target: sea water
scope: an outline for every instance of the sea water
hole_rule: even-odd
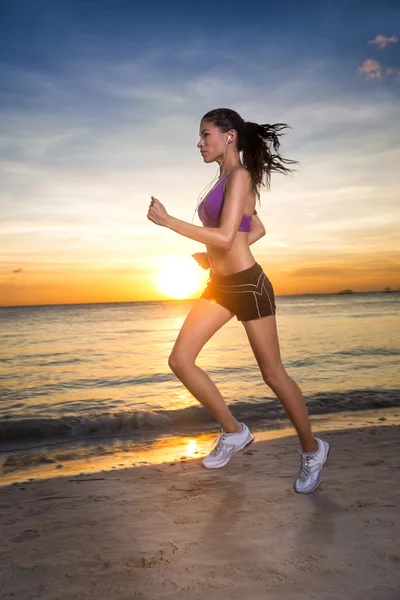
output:
[[[38,458],[37,448],[43,448],[62,447],[65,457],[73,457],[83,451],[81,441],[90,455],[99,454],[105,446],[129,439],[138,444],[186,431],[199,431],[217,426],[212,418],[169,369],[168,358],[181,327],[196,300],[181,301],[18,307],[0,308],[0,449],[3,453],[3,471],[21,468]],[[300,386],[311,415],[400,407],[400,350],[398,333],[400,293],[355,293],[347,295],[320,295],[278,296],[276,316],[282,361],[287,372]],[[249,425],[273,428],[286,418],[280,402],[264,381],[242,325],[234,317],[206,343],[195,363],[207,372],[239,420],[245,420]]]

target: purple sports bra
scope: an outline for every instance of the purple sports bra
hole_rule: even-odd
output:
[[[210,227],[218,227],[220,223],[220,219],[223,206],[224,195],[222,187],[224,181],[229,175],[228,173],[205,198],[200,204],[198,208],[198,214],[203,226]],[[243,215],[242,219],[239,226],[238,231],[249,232],[252,219],[252,216]]]

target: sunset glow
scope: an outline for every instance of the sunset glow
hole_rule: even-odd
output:
[[[2,54],[0,73],[7,93],[0,100],[2,128],[0,150],[0,306],[100,302],[151,301],[200,297],[208,276],[190,256],[206,249],[203,245],[146,219],[151,196],[158,198],[171,216],[201,228],[196,209],[200,193],[215,176],[218,164],[204,165],[197,147],[200,119],[207,110],[227,106],[239,112],[244,119],[260,123],[287,122],[291,127],[281,141],[282,156],[300,161],[293,175],[272,174],[271,191],[261,188],[261,203],[256,210],[268,234],[251,246],[251,253],[272,281],[276,295],[337,293],[345,288],[360,291],[400,290],[399,238],[400,90],[399,34],[391,29],[398,15],[376,1],[365,12],[314,1],[301,7],[290,1],[283,11],[267,3],[247,12],[237,3],[224,13],[224,32],[212,6],[203,3],[199,20],[177,5],[170,5],[154,45],[153,7],[136,10],[135,3],[117,4],[112,11],[73,0],[56,6],[46,0],[37,6],[9,3],[1,28]]]
[[[197,264],[191,259],[184,257],[168,257],[161,260],[160,268],[159,272],[155,274],[155,285],[157,290],[169,298],[179,299],[188,298],[196,292],[200,292],[200,288],[203,277]]]

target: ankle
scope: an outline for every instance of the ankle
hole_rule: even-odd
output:
[[[233,433],[239,433],[242,429],[242,424],[237,422],[223,428],[224,433],[232,434]]]
[[[312,454],[318,451],[318,447],[319,449],[318,442],[313,438],[311,442],[308,443],[303,445],[303,452],[307,454]]]

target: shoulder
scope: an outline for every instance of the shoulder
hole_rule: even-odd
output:
[[[249,172],[245,167],[239,166],[233,170],[225,183],[227,188],[228,189],[234,186],[238,186],[240,187],[247,188],[251,183],[251,176]]]

